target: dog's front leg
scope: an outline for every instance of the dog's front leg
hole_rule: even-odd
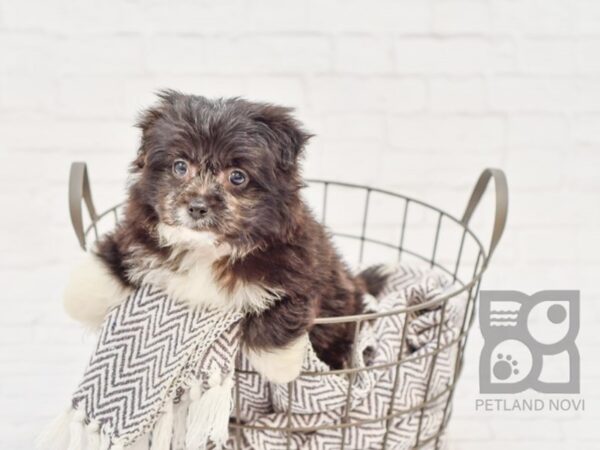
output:
[[[279,348],[275,347],[255,349],[248,347],[244,350],[253,368],[263,375],[270,381],[277,383],[286,383],[295,379],[300,374],[306,351],[309,342],[307,332],[291,342],[287,346]]]
[[[255,369],[269,380],[276,383],[286,383],[293,380],[300,374],[309,342],[308,329],[311,322],[311,308],[306,300],[283,298],[268,310],[257,316],[251,316],[245,321],[244,330],[244,351],[254,369]]]
[[[96,329],[100,327],[108,311],[125,300],[130,292],[110,271],[103,261],[96,255],[88,253],[85,258],[72,272],[64,294],[63,301],[66,312],[73,318],[81,322],[89,328]]]

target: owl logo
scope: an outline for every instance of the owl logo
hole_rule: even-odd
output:
[[[542,393],[567,393],[571,394],[580,392],[580,357],[575,342],[579,329],[579,308],[580,292],[572,290],[539,291],[531,296],[517,291],[481,291],[479,316],[481,330],[484,340],[484,346],[480,356],[480,393],[519,393],[529,388]]]

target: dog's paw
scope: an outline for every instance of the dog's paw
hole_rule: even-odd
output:
[[[64,307],[68,315],[81,322],[89,328],[96,329],[101,325],[108,310],[125,300],[129,292],[109,270],[103,262],[95,255],[87,254],[85,258],[72,272],[64,293],[63,301]]]
[[[300,374],[309,341],[308,334],[304,334],[291,343],[287,346],[282,348],[262,349],[258,350],[248,349],[245,350],[250,363],[255,369],[271,382],[283,384],[294,380]]]

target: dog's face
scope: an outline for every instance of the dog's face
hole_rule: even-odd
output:
[[[209,100],[203,97],[184,95],[171,91],[161,92],[159,104],[144,113],[138,125],[142,130],[142,141],[138,156],[133,166],[134,181],[129,200],[155,216],[158,222],[202,232],[212,232],[221,242],[226,242],[239,252],[243,253],[274,240],[285,238],[293,221],[293,209],[297,206],[301,184],[298,167],[298,158],[309,137],[292,117],[288,109],[271,105],[249,102],[241,99]]]

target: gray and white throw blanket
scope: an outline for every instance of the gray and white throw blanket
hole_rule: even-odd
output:
[[[288,436],[277,428],[289,427],[304,429],[290,434],[289,444],[292,449],[338,449],[344,439],[346,449],[378,449],[386,439],[388,448],[405,449],[424,442],[438,431],[442,423],[448,387],[455,373],[456,343],[464,313],[465,299],[459,296],[442,310],[439,303],[418,310],[418,305],[434,300],[455,287],[450,278],[438,271],[405,265],[397,265],[377,301],[368,302],[368,312],[384,312],[406,307],[416,307],[413,312],[389,315],[363,323],[353,357],[354,367],[383,366],[376,370],[357,371],[350,375],[322,375],[328,368],[309,346],[304,362],[302,375],[292,383],[291,394],[288,386],[271,383],[253,371],[243,353],[238,357],[241,313],[191,310],[148,285],[142,287],[124,303],[109,314],[83,379],[66,411],[51,426],[43,438],[42,448],[66,450],[196,450],[211,447],[276,450],[288,448]],[[240,369],[237,375],[239,389],[234,393],[234,370],[236,358]],[[423,401],[429,383],[428,406],[422,411],[415,407]],[[249,425],[242,429],[228,430],[230,421]],[[403,361],[398,370],[395,395],[396,366],[388,365],[400,357]],[[433,352],[439,341],[440,347],[448,346],[436,354],[432,372]],[[359,426],[335,427],[342,423],[350,424],[357,421],[364,422]],[[233,409],[232,397],[240,403]],[[375,420],[388,415],[390,420]]]

